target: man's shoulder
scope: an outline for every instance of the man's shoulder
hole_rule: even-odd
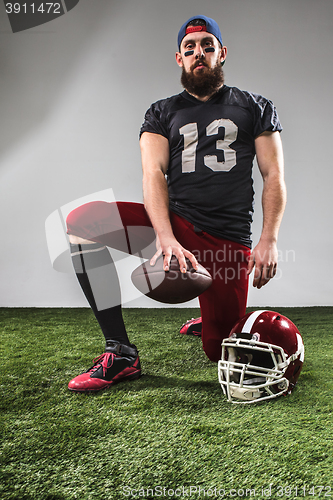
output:
[[[178,104],[184,100],[184,95],[183,97],[184,92],[177,94],[164,98],[160,99],[156,101],[151,104],[151,108],[156,109],[166,109]]]
[[[258,93],[251,92],[246,90],[242,90],[237,87],[224,85],[222,89],[222,96],[227,97],[230,104],[237,104],[245,107],[247,106],[260,105],[258,106],[264,105],[268,102],[272,102],[270,100]]]
[[[146,112],[144,122],[141,128],[139,136],[141,137],[142,133],[146,131],[160,134],[168,138],[169,137],[170,119],[172,115],[183,107],[182,101],[184,101],[182,94],[177,94],[154,102]]]

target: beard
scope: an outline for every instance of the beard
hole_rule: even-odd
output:
[[[200,98],[210,96],[216,92],[217,92],[224,82],[224,74],[221,63],[217,63],[214,67],[210,68],[209,67],[204,60],[200,59],[193,63],[188,72],[185,71],[184,66],[182,69],[181,82],[184,88],[191,94],[200,97]],[[199,64],[203,64],[206,68],[195,73],[194,70]]]

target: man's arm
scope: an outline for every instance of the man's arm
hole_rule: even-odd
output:
[[[252,252],[248,267],[248,274],[250,274],[255,266],[253,285],[259,289],[275,276],[277,267],[278,256],[277,245],[278,233],[285,207],[286,201],[286,189],[284,179],[284,164],[281,138],[279,132],[265,132],[255,139],[255,145],[258,165],[263,179],[262,205],[263,209],[263,224],[261,236],[257,245]]]
[[[172,255],[176,256],[179,262],[181,271],[186,273],[186,264],[185,257],[189,258],[194,268],[197,268],[197,262],[193,254],[182,247],[173,234],[169,216],[169,198],[167,184],[165,177],[168,168],[169,160],[169,143],[166,138],[158,134],[144,132],[141,137],[140,142],[143,173],[143,185],[144,205],[157,235],[157,240],[159,247],[156,253],[150,261],[153,266],[160,254],[164,254],[164,270],[168,270]]]

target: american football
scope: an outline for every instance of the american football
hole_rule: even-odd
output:
[[[170,263],[170,269],[166,272],[163,268],[163,258],[161,257],[157,260],[154,266],[150,265],[149,261],[142,264],[133,271],[131,277],[133,283],[139,291],[145,295],[157,301],[165,303],[173,304],[186,302],[196,297],[208,289],[212,282],[212,278],[209,272],[201,265],[195,270],[188,259],[186,259],[187,269],[187,273],[181,273],[178,261],[176,257],[172,256]]]

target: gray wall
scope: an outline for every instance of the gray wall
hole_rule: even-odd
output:
[[[196,14],[204,14],[216,19],[221,28],[223,40],[229,51],[225,71],[227,84],[262,94],[275,101],[284,129],[282,135],[285,153],[288,203],[279,239],[280,264],[278,277],[262,290],[250,290],[249,305],[264,306],[333,305],[331,251],[333,244],[331,217],[332,211],[332,83],[333,1],[321,0],[209,0],[203,3],[197,0],[81,0],[75,8],[57,20],[23,32],[12,34],[2,2],[0,6],[1,123],[0,146],[0,193],[1,215],[0,306],[86,306],[73,272],[57,272],[52,267],[45,234],[45,221],[54,228],[55,240],[66,205],[84,197],[113,196],[118,200],[141,201],[141,172],[138,133],[145,112],[152,101],[180,92],[179,69],[174,60],[178,28],[187,18]],[[126,272],[137,263],[123,259],[125,272],[121,279],[126,305],[154,307],[158,304],[144,298],[130,302],[132,291],[128,290]],[[254,242],[259,238],[261,224],[260,197],[261,181],[255,166],[256,204]]]

